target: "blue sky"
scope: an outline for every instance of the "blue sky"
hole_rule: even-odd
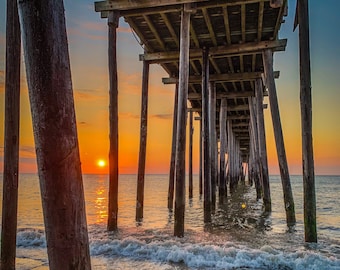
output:
[[[106,157],[108,149],[108,119],[107,112],[108,108],[107,49],[107,31],[106,20],[100,18],[100,14],[95,12],[93,2],[86,0],[75,0],[73,1],[64,1],[65,7],[73,83],[75,95],[80,146],[83,168],[90,168],[93,155],[97,158]],[[340,92],[338,84],[340,56],[339,52],[340,36],[339,32],[340,20],[338,13],[340,1],[336,0],[319,1],[310,0],[311,68],[312,72],[313,117],[315,164],[317,174],[340,174],[340,126],[336,118],[340,116]],[[138,59],[142,49],[134,38],[127,24],[121,19],[118,40],[119,89],[120,133],[120,148],[122,159],[121,172],[135,172],[137,167],[139,127],[140,95],[142,66]],[[289,167],[292,174],[302,174],[301,157],[301,139],[299,93],[298,29],[293,33],[296,0],[289,0],[289,14],[280,31],[280,38],[289,38],[286,52],[276,53],[274,61],[275,69],[281,71],[280,78],[276,81]],[[173,88],[161,85],[161,77],[167,76],[158,65],[153,65],[151,69],[149,110],[150,114],[148,146],[147,172],[167,172],[171,138],[171,119],[173,100]],[[21,163],[24,171],[34,166],[34,148],[27,92],[27,88],[24,83],[22,92],[21,153]],[[0,0],[0,167],[2,167],[3,144],[3,120],[5,52],[5,0]],[[275,174],[279,172],[278,168],[270,114],[270,110],[265,110],[267,143],[270,173]],[[98,143],[90,145],[91,138]],[[23,69],[22,76],[25,82],[25,73]],[[195,139],[197,146],[197,135]]]

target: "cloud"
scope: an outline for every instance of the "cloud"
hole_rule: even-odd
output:
[[[98,100],[107,99],[106,93],[104,91],[97,89],[74,89],[74,95],[75,99],[88,100],[95,101],[93,100]]]
[[[20,152],[20,157],[27,158],[35,158],[36,155],[35,148],[34,146],[29,146],[25,145],[27,146],[21,146],[19,150]]]
[[[153,114],[155,115],[150,115],[150,118],[153,118],[163,120],[168,120],[173,118],[173,115],[171,114]]]
[[[136,114],[128,113],[119,113],[119,118],[132,119],[140,119],[140,116]]]
[[[150,114],[149,117],[151,119],[156,119],[165,120],[172,119],[173,115],[171,114]],[[120,118],[131,119],[140,119],[140,115],[139,114],[135,114],[127,112],[128,113],[120,113],[119,116]]]
[[[29,146],[25,145],[27,146],[20,146],[19,149],[19,154],[20,160],[23,159],[34,159],[34,161],[36,156],[35,147],[33,146]],[[2,145],[0,148],[0,156],[1,160],[3,160],[4,154],[4,148]]]

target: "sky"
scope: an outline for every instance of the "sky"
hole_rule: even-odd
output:
[[[85,0],[64,1],[77,123],[82,173],[108,173],[108,166],[98,166],[98,160],[107,161],[109,148],[109,125],[108,110],[109,106],[108,85],[107,40],[107,19],[101,19],[99,14],[94,11],[93,1]],[[337,13],[340,7],[340,1],[336,0],[319,1],[310,0],[310,25],[313,114],[313,136],[315,173],[319,175],[340,174],[340,126],[336,118],[340,116],[340,91],[337,80],[340,74],[337,65],[340,61],[339,47],[340,35],[337,28],[340,24],[340,17]],[[133,174],[137,172],[138,162],[140,120],[142,64],[139,60],[139,56],[143,51],[126,23],[121,18],[118,30],[118,49],[119,121],[119,172],[123,174]],[[288,38],[288,44],[285,52],[274,53],[274,70],[280,70],[280,77],[276,82],[284,138],[290,174],[302,175],[301,127],[300,108],[298,29],[293,33],[296,0],[288,0],[289,12],[280,31],[279,38]],[[146,173],[168,173],[170,160],[174,90],[174,86],[162,85],[161,78],[168,76],[159,65],[151,65],[150,70],[149,95],[149,113],[146,168]],[[33,134],[24,63],[22,58],[21,83],[20,162],[20,172],[37,172]],[[4,131],[5,34],[6,0],[0,0],[0,172],[3,171]],[[269,170],[269,174],[279,174],[279,170],[269,107],[265,112],[265,120]],[[195,120],[194,131],[194,172],[198,173],[199,155],[198,150],[199,126]],[[264,100],[268,104],[268,97]]]

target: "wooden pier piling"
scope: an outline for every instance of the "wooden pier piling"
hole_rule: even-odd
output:
[[[254,97],[249,97],[248,99],[250,114],[251,135],[253,156],[252,154],[253,175],[252,175],[256,190],[258,200],[262,198],[263,198],[263,188],[261,178],[261,173],[259,165],[260,165],[259,146],[258,125],[258,121],[255,109],[256,105],[256,101],[255,101]],[[262,103],[261,101],[261,105],[262,107]]]
[[[211,201],[212,211],[214,211],[216,207],[216,195],[217,177],[218,173],[217,154],[217,147],[216,124],[216,87],[215,82],[210,82],[209,85],[209,131],[210,145],[211,157],[210,155],[211,163]]]
[[[298,12],[299,34],[300,58],[300,102],[301,110],[302,132],[302,149],[303,171],[304,201],[304,218],[305,240],[307,242],[317,242],[316,206],[315,182],[314,167],[313,141],[312,132],[312,105],[311,82],[310,57],[309,32],[309,21],[308,0],[298,0]]]
[[[141,107],[140,138],[139,161],[138,165],[137,186],[137,191],[136,214],[136,221],[141,222],[143,218],[144,200],[144,193],[145,171],[146,156],[147,134],[148,107],[148,96],[149,74],[149,64],[147,61],[143,61],[143,65],[142,88],[142,96]]]
[[[109,137],[110,141],[109,160],[109,194],[108,198],[109,202],[108,209],[108,222],[107,227],[109,231],[117,230],[118,226],[118,178],[119,178],[118,161],[118,90],[117,67],[117,30],[119,22],[119,12],[115,11],[110,11],[108,17],[108,47],[109,69],[109,81],[110,89],[109,87],[110,105],[109,109],[110,129]]]
[[[263,52],[263,61],[266,79],[266,83],[268,87],[269,98],[272,118],[275,139],[280,171],[283,190],[284,196],[284,202],[286,214],[286,220],[288,226],[296,224],[295,213],[295,209],[289,174],[287,161],[284,143],[281,123],[277,96],[276,89],[273,72],[273,55],[272,50],[268,49]]]
[[[185,161],[186,139],[187,106],[189,71],[189,59],[190,37],[190,24],[191,4],[184,4],[181,13],[180,46],[179,69],[179,79],[178,102],[177,134],[176,153],[176,170],[175,174],[176,184],[175,191],[176,189],[175,202],[175,214],[174,235],[178,237],[184,237],[184,224],[185,202]]]
[[[209,84],[209,49],[203,46],[202,53],[202,125],[203,127],[202,131],[203,147],[203,171],[204,193],[204,222],[206,223],[211,222],[211,160],[209,129],[209,102],[208,98]]]
[[[50,0],[40,1],[18,1],[22,31],[23,44],[33,124],[34,135],[41,192],[49,266],[50,270],[70,269],[89,270],[91,268],[86,218],[84,194],[75,115],[70,65],[64,11],[63,1],[54,1]]]
[[[263,93],[262,80],[258,78],[255,83],[255,92],[257,123],[258,141],[259,167],[260,171],[262,188],[263,192],[263,199],[264,207],[267,212],[271,211],[271,201],[270,188],[268,168],[267,153],[265,127],[263,108]]]
[[[193,124],[193,112],[191,109],[189,112],[189,199],[192,199],[193,197],[193,135],[194,131]]]
[[[227,134],[226,129],[227,129],[226,125],[227,117],[227,99],[225,98],[221,100],[220,111],[220,158],[219,189],[219,204],[223,204],[227,195],[226,180],[226,166],[225,155],[227,151]]]
[[[15,270],[16,246],[17,222],[18,200],[18,185],[19,163],[19,130],[20,108],[20,72],[21,50],[21,43],[20,28],[17,3],[17,0],[7,0],[6,29],[6,57],[5,102],[5,121],[4,144],[4,160],[3,183],[2,212],[1,245],[1,270]]]
[[[202,117],[199,118],[200,123],[199,126],[200,126],[199,135],[199,195],[202,196],[203,192],[203,180],[202,182],[203,176],[203,169],[202,171],[203,165],[203,152],[202,154],[203,148],[202,142],[203,144],[202,135]]]
[[[173,117],[172,138],[172,144],[171,151],[170,166],[169,177],[168,198],[168,210],[171,211],[173,210],[173,204],[175,181],[175,176],[176,156],[176,149],[177,123],[178,103],[178,85],[177,83],[175,88],[174,107]]]

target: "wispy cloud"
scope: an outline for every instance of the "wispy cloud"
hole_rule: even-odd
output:
[[[20,159],[30,159],[34,158],[35,160],[36,155],[34,146],[30,146],[24,145],[19,147],[19,155]],[[0,146],[0,156],[2,159],[3,161],[4,153],[4,146]]]
[[[173,115],[171,114],[153,114],[155,115],[150,115],[150,118],[154,118],[162,120],[168,120],[173,118]]]
[[[130,113],[119,113],[119,117],[121,118],[130,119],[139,119],[140,117],[139,115]]]
[[[151,119],[168,120],[173,118],[172,114],[150,114],[149,117]],[[140,119],[140,115],[139,114],[127,113],[120,113],[119,116],[120,118],[131,119]]]
[[[19,155],[24,158],[32,158],[36,156],[35,148],[34,146],[30,146],[24,145],[25,146],[21,146],[19,152],[20,150],[20,154]]]
[[[100,100],[105,99],[107,98],[105,94],[102,90],[96,89],[75,89],[74,92],[75,99],[88,100],[94,101],[95,100]]]

